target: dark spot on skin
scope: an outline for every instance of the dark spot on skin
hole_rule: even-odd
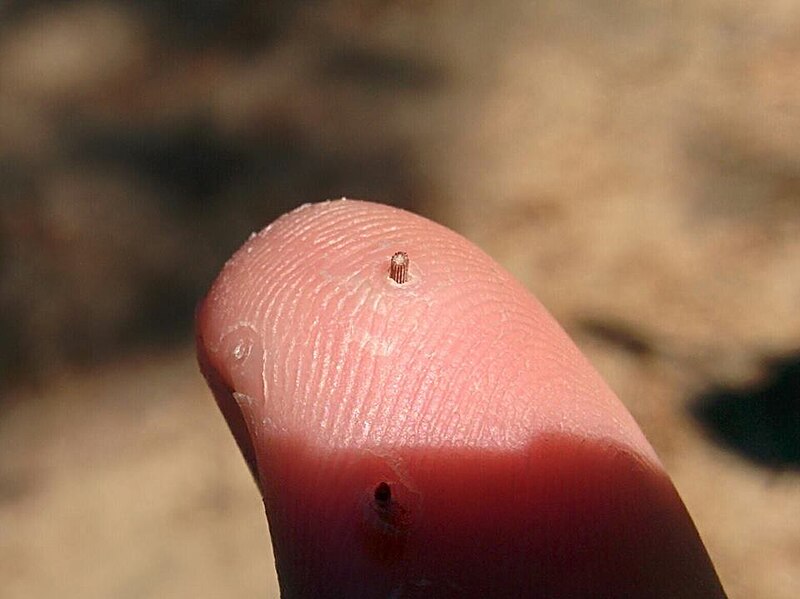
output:
[[[392,492],[392,486],[387,482],[381,481],[372,490],[365,505],[364,520],[365,545],[368,552],[374,559],[384,563],[399,563],[404,553],[410,525],[410,517],[409,508],[403,500],[403,493]]]
[[[374,493],[374,498],[376,503],[380,506],[387,506],[391,500],[391,489],[389,485],[385,482],[380,482],[376,487]]]
[[[392,498],[391,488],[389,484],[385,482],[381,482],[375,487],[373,495],[373,501],[371,507],[372,516],[371,518],[376,529],[384,535],[400,537],[398,536],[404,536],[408,528],[409,518],[408,508],[396,498]]]

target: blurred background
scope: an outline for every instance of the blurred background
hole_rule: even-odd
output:
[[[577,0],[475,2],[460,0],[247,1],[0,1],[0,595],[5,598],[278,597],[260,499],[193,361],[192,309],[226,259],[249,234],[300,203],[344,196],[396,204],[438,220],[476,242],[526,284],[566,327],[636,417],[666,465],[695,520],[732,598],[800,598],[800,4],[794,0],[690,0],[673,2]]]

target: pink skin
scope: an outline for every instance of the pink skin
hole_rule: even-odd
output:
[[[249,241],[229,260],[197,312],[199,362],[219,405],[263,492],[283,597],[725,597],[716,574],[690,518],[653,451],[628,412],[543,307],[488,256],[454,232],[408,212],[366,202],[338,201],[304,207],[284,216]],[[409,253],[409,280],[400,286],[388,278],[389,259],[397,250]],[[390,484],[391,500],[377,502],[373,492],[382,481]]]

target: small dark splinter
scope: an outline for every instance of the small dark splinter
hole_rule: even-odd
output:
[[[387,507],[391,500],[391,489],[387,482],[380,482],[376,487],[374,491],[374,498],[376,503],[381,507]]]
[[[389,275],[392,280],[398,284],[402,284],[406,283],[408,276],[408,271],[409,259],[407,253],[403,252],[397,252],[391,257],[389,271]]]

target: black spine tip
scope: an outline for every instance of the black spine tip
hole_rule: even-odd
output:
[[[374,498],[376,502],[380,505],[386,505],[390,502],[391,498],[391,489],[387,482],[380,482],[376,487],[374,491]]]

